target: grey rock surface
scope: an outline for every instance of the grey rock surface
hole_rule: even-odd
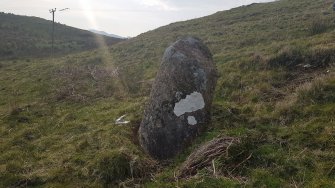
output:
[[[210,111],[217,78],[217,71],[212,59],[212,55],[209,50],[199,39],[191,37],[186,37],[176,42],[166,49],[159,71],[152,89],[148,105],[144,113],[144,117],[141,123],[139,131],[139,137],[141,145],[150,155],[157,159],[162,160],[172,158],[190,144],[194,138],[202,132],[206,127],[210,120]]]

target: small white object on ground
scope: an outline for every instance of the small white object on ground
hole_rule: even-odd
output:
[[[309,64],[307,64],[302,67],[307,68],[311,68],[313,66]]]
[[[122,116],[117,119],[116,118],[115,124],[119,125],[123,124],[127,124],[131,122],[129,121],[127,121],[123,119],[127,116],[125,115],[124,115]]]

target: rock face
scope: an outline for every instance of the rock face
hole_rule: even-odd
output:
[[[173,157],[188,145],[206,126],[210,120],[210,111],[215,87],[217,79],[217,72],[212,59],[212,55],[207,47],[198,39],[191,37],[187,37],[176,42],[171,46],[166,49],[159,71],[152,89],[150,99],[140,126],[139,134],[141,146],[153,157],[161,160]]]

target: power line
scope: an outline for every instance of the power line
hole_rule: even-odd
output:
[[[70,8],[66,8],[59,10],[60,11],[70,10],[68,9]]]

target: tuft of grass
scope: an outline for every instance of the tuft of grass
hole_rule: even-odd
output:
[[[331,28],[332,27],[331,23],[328,22],[328,20],[319,20],[317,21],[313,21],[309,29],[310,36],[311,35],[316,35],[321,34],[325,32]]]
[[[133,176],[131,166],[131,156],[130,156],[123,152],[111,152],[109,153],[105,153],[97,159],[97,172],[99,177],[104,183],[105,184],[109,185],[107,184],[115,183],[115,181],[120,181],[124,180]]]

